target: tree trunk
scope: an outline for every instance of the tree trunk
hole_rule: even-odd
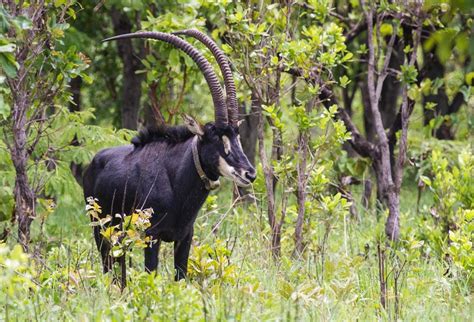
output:
[[[70,91],[72,94],[72,101],[69,105],[69,110],[72,112],[81,111],[81,95],[82,79],[79,75],[75,78],[71,79],[70,84],[69,82],[70,87]],[[82,186],[83,182],[82,181],[82,174],[83,168],[81,164],[77,164],[73,162],[70,165],[71,172],[79,185]],[[70,144],[74,146],[78,146],[79,144],[75,136],[73,140]]]
[[[239,129],[240,137],[242,145],[242,149],[252,165],[255,166],[256,153],[257,143],[257,132],[259,119],[258,115],[259,105],[258,99],[253,95],[251,95],[251,103],[250,110],[251,111],[247,112],[245,104],[240,104],[239,109],[242,116],[243,123],[240,125]],[[243,197],[248,196],[247,200],[249,201],[254,198],[248,194],[249,192],[247,188],[238,187],[236,191],[234,191],[234,197]]]
[[[369,209],[370,207],[370,203],[372,192],[372,183],[370,179],[367,179],[363,181],[364,187],[363,194],[361,202],[362,206],[366,209]]]
[[[18,94],[18,96],[14,95],[14,102],[12,118],[13,124],[13,144],[11,148],[11,157],[15,168],[16,174],[14,192],[15,205],[14,212],[14,217],[18,224],[18,239],[24,250],[28,252],[28,247],[30,240],[30,226],[36,214],[35,210],[36,200],[34,192],[30,187],[27,172],[27,166],[28,156],[26,142],[27,142],[26,123],[27,119],[26,115],[26,111],[28,107],[27,90],[21,90]]]
[[[148,92],[148,96],[149,102],[145,104],[144,111],[144,117],[143,124],[148,127],[165,126],[166,122],[162,113],[161,109],[163,104],[159,104],[162,102],[158,98],[157,94],[158,88],[158,83],[154,82],[149,85]]]
[[[399,234],[399,195],[392,179],[392,170],[390,166],[387,167],[386,162],[382,162],[381,158],[373,158],[373,166],[377,182],[377,194],[380,202],[386,206],[389,212],[385,227],[385,233],[390,240],[398,240]]]
[[[117,44],[118,52],[123,64],[123,76],[121,110],[122,127],[129,129],[137,129],[138,123],[138,115],[140,107],[141,89],[141,82],[143,78],[143,74],[135,74],[141,68],[141,57],[143,57],[144,49],[144,45],[140,43],[138,51],[134,51],[133,43],[131,39],[124,39],[116,42]],[[111,16],[115,35],[116,34],[132,33],[132,24],[126,13],[120,11],[115,8],[111,8]]]
[[[260,107],[258,113],[258,124],[257,133],[258,137],[259,153],[264,175],[267,198],[267,211],[268,221],[272,231],[272,235],[271,250],[274,258],[279,258],[281,254],[281,224],[277,222],[274,188],[274,175],[272,167],[268,160],[265,148],[264,134],[265,122],[265,118]],[[261,106],[259,101],[258,106]]]
[[[72,95],[72,101],[69,105],[69,110],[72,112],[80,111],[81,109],[81,89],[83,81],[82,82],[82,77],[78,76],[70,80],[69,84],[70,88],[70,91]]]
[[[432,119],[438,116],[444,116],[456,113],[464,102],[464,98],[462,93],[457,93],[450,104],[444,85],[438,89],[437,94],[430,94],[423,97],[424,119],[424,124],[428,125]],[[432,80],[438,78],[443,79],[445,72],[445,67],[439,60],[435,52],[436,46],[431,51],[424,54],[425,65],[422,70],[423,76]],[[452,123],[446,120],[444,120],[438,129],[434,129],[433,136],[442,140],[453,140],[455,136],[452,129]],[[428,103],[434,103],[437,105],[432,109],[426,109]]]
[[[380,99],[380,103],[379,107],[381,114],[384,127],[386,129],[390,128],[394,122],[398,111],[399,103],[399,99],[401,92],[401,84],[399,78],[391,73],[387,75],[383,84]],[[399,71],[404,58],[403,47],[401,41],[396,41],[389,63],[388,68]]]
[[[376,140],[376,134],[372,111],[371,110],[371,105],[369,93],[367,83],[365,80],[360,82],[362,100],[364,111],[363,115],[364,119],[364,127],[366,135],[367,141],[374,143]]]
[[[297,155],[298,153],[297,170],[297,218],[295,230],[295,248],[294,255],[302,255],[304,248],[302,231],[303,233],[303,227],[306,210],[305,206],[306,202],[307,174],[307,162],[310,137],[310,133],[307,131],[303,132],[300,132],[298,140]],[[312,111],[317,99],[312,98],[306,105],[305,108],[306,113],[308,114]]]
[[[382,306],[383,309],[386,310],[387,291],[387,287],[386,283],[387,281],[385,263],[386,256],[385,255],[385,251],[381,247],[379,242],[377,245],[378,271],[379,282],[380,294],[380,302]]]
[[[240,105],[240,113],[243,117],[244,123],[239,127],[241,141],[243,150],[249,160],[251,164],[255,166],[256,153],[257,139],[257,129],[259,120],[258,116],[259,104],[258,100],[252,93],[251,98],[251,103],[250,110],[247,114],[245,103]]]
[[[400,211],[400,193],[394,187],[387,192],[387,204],[389,212],[388,217],[386,221],[385,230],[386,236],[388,236],[389,240],[395,241],[399,239],[400,229],[399,223]]]
[[[295,232],[295,255],[302,255],[304,246],[303,243],[303,238],[302,233],[305,214],[306,190],[307,175],[306,174],[307,157],[308,141],[309,140],[308,133],[301,133],[299,137],[298,144],[298,150],[297,152],[299,157],[297,167],[297,213],[298,211]]]
[[[389,142],[383,123],[379,105],[380,97],[382,91],[385,78],[388,74],[387,69],[390,61],[396,34],[392,33],[386,52],[382,70],[377,70],[376,65],[375,45],[373,37],[374,26],[372,24],[375,9],[366,5],[365,1],[361,1],[361,5],[365,8],[364,12],[368,26],[367,36],[368,50],[368,63],[367,84],[371,115],[377,137],[376,138],[377,146],[372,157],[375,170],[377,176],[378,186],[382,198],[389,209],[389,217],[387,218],[385,230],[387,237],[391,240],[398,240],[399,232],[398,220],[399,216],[399,197],[394,196],[398,191],[394,190],[395,186],[392,174],[392,166]]]

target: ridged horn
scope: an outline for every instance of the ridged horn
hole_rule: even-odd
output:
[[[224,81],[226,93],[226,100],[228,112],[229,122],[232,126],[237,126],[238,118],[238,104],[236,96],[236,90],[231,68],[228,57],[224,53],[212,39],[208,36],[202,32],[196,29],[188,29],[175,32],[172,34],[179,35],[183,35],[193,37],[201,42],[209,49],[216,59],[221,71],[224,78]]]
[[[228,124],[228,114],[224,97],[220,83],[217,76],[214,71],[211,64],[207,60],[196,48],[181,38],[171,34],[159,32],[134,32],[136,33],[131,33],[119,35],[105,39],[104,42],[114,40],[134,38],[156,39],[166,42],[180,49],[193,59],[193,60],[198,66],[204,75],[210,89],[215,109],[215,125],[221,127]]]

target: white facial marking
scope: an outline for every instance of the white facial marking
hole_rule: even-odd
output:
[[[230,166],[225,160],[225,159],[219,156],[219,162],[218,169],[221,174],[222,175],[231,179],[235,178],[234,177],[234,167]]]
[[[249,186],[250,182],[246,182],[248,181],[241,179],[245,176],[244,175],[243,171],[240,175],[236,175],[236,173],[235,168],[231,166],[226,162],[224,158],[220,157],[219,158],[219,162],[218,169],[221,175],[234,181],[237,185],[241,187],[245,187]]]
[[[224,149],[226,154],[229,154],[231,150],[231,144],[229,138],[223,134],[222,139],[224,145]]]
[[[239,146],[242,151],[243,149],[241,144],[240,135],[237,135],[237,141]]]

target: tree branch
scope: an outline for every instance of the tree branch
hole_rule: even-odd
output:
[[[368,71],[367,78],[371,112],[372,112],[375,129],[381,146],[388,146],[387,137],[385,133],[381,115],[378,104],[380,98],[377,95],[375,84],[376,68],[376,62],[374,42],[373,35],[373,8],[367,8],[365,0],[361,0],[361,3],[364,8],[364,13],[366,17],[368,29],[368,33],[367,38],[369,53],[368,62]],[[383,79],[378,79],[377,81],[380,88],[383,84]]]
[[[404,85],[402,93],[403,100],[400,113],[401,117],[401,131],[402,131],[399,144],[399,150],[398,159],[394,169],[395,176],[394,180],[396,189],[400,190],[402,181],[403,171],[403,166],[405,162],[406,156],[407,147],[408,125],[409,119],[411,112],[408,108],[409,106],[409,99],[407,93],[408,89],[408,85]],[[416,64],[417,49],[419,45],[421,34],[422,29],[422,25],[420,23],[414,36],[413,47],[409,62],[409,65],[412,66]],[[414,105],[414,102],[411,104]]]
[[[346,127],[351,133],[352,139],[351,137],[350,143],[354,149],[359,154],[364,157],[368,157],[373,156],[375,149],[374,145],[365,138],[360,132],[357,127],[353,122],[350,115],[348,113],[338,102],[334,94],[329,88],[322,86],[319,98],[324,106],[328,108],[333,105],[339,106],[338,107],[337,117],[342,120]],[[303,77],[304,75],[302,69],[290,68],[283,71],[297,77]],[[305,81],[309,83],[314,83],[317,81],[313,78],[309,77],[304,77]]]
[[[387,70],[390,63],[391,55],[392,55],[395,41],[398,31],[398,26],[393,30],[388,44],[383,66],[378,78],[377,81],[376,94],[375,92],[377,102],[379,102],[384,82],[388,74],[388,70]]]
[[[373,156],[375,149],[374,145],[365,138],[356,127],[347,111],[342,107],[338,103],[336,99],[331,90],[327,88],[323,88],[319,97],[326,108],[328,108],[333,105],[339,106],[338,107],[337,117],[342,120],[346,127],[351,133],[351,138],[349,142],[357,153],[364,157],[369,157]]]

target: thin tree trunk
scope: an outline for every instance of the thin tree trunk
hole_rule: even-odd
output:
[[[305,214],[306,190],[307,177],[306,172],[307,157],[308,141],[308,133],[301,133],[299,137],[298,144],[298,148],[297,183],[297,203],[298,211],[296,224],[295,231],[295,255],[301,255],[303,252],[303,238],[302,233]]]
[[[154,126],[162,126],[166,124],[164,117],[161,110],[162,106],[161,101],[157,98],[157,93],[159,85],[157,82],[153,82],[153,83],[149,85],[148,93],[149,103],[145,103],[144,114],[144,122],[145,126],[153,127]]]
[[[398,111],[399,102],[399,98],[401,94],[401,83],[399,79],[395,75],[389,74],[385,79],[382,89],[379,108],[381,113],[382,119],[383,124],[385,129],[390,128],[394,122]],[[398,40],[395,42],[394,47],[395,47],[393,53],[390,58],[388,68],[399,71],[403,62],[403,49],[402,42]]]
[[[70,92],[72,93],[72,101],[69,105],[69,110],[72,112],[81,111],[81,95],[82,79],[79,75],[75,78],[71,79],[69,84],[70,88]],[[83,184],[82,179],[82,174],[83,168],[81,164],[77,164],[73,162],[69,166],[74,177],[80,186]],[[78,146],[79,144],[75,136],[73,140],[70,144],[74,146]]]
[[[378,243],[377,246],[378,269],[379,276],[380,298],[380,302],[384,310],[386,309],[386,305],[387,293],[386,284],[385,263],[385,251],[381,249],[380,243]]]
[[[82,102],[81,97],[81,89],[83,81],[82,82],[82,77],[78,76],[70,80],[69,84],[70,88],[70,91],[72,95],[72,101],[69,105],[69,110],[72,112],[80,111],[81,109]]]
[[[243,117],[244,123],[239,127],[241,141],[243,150],[252,165],[255,165],[256,154],[257,140],[257,131],[259,119],[258,115],[259,105],[258,100],[253,93],[251,96],[251,104],[249,113],[245,109],[245,105],[243,104],[240,105],[241,110],[240,113]]]
[[[364,187],[363,194],[361,202],[362,206],[366,209],[369,209],[370,207],[370,201],[372,193],[372,183],[370,179],[368,179],[363,181]]]
[[[127,285],[127,275],[126,256],[126,252],[124,252],[124,256],[123,254],[119,259],[120,266],[121,270],[120,285],[122,294]]]
[[[140,68],[141,64],[140,60],[144,52],[144,47],[142,43],[139,46],[138,50],[135,50],[131,39],[125,39],[116,42],[117,44],[118,52],[123,64],[123,78],[121,107],[121,113],[122,127],[129,129],[137,129],[138,123],[138,115],[140,107],[141,89],[141,83],[143,78],[143,74],[135,74]],[[126,13],[120,11],[115,8],[111,8],[111,17],[115,34],[122,34],[132,32],[132,24]]]
[[[364,127],[367,140],[372,143],[376,143],[376,134],[372,111],[371,110],[371,105],[368,88],[367,81],[362,81],[360,82],[362,101],[364,109],[363,117],[364,123]]]
[[[243,122],[239,129],[240,137],[242,145],[242,149],[249,160],[251,164],[255,166],[258,131],[258,126],[259,120],[258,111],[260,107],[257,97],[252,93],[251,98],[250,112],[247,112],[245,104],[240,104],[240,113],[243,117],[242,118]],[[243,197],[248,196],[247,201],[253,199],[253,197],[249,195],[248,189],[239,187],[238,186],[237,191],[234,191],[234,197]]]
[[[28,251],[28,247],[30,240],[30,227],[34,217],[36,216],[36,200],[34,192],[30,186],[27,173],[27,167],[28,155],[26,143],[27,139],[26,126],[27,117],[26,112],[29,104],[27,96],[27,91],[23,89],[19,91],[18,95],[14,95],[14,102],[12,119],[13,123],[13,144],[11,148],[11,157],[16,173],[14,192],[15,204],[14,213],[14,217],[18,224],[18,235],[19,241],[25,251]],[[21,66],[24,70],[24,65]]]
[[[259,121],[257,131],[260,160],[262,165],[264,174],[267,198],[267,211],[268,221],[272,231],[271,250],[274,258],[279,258],[281,254],[281,225],[277,223],[275,202],[274,185],[274,175],[273,170],[268,160],[265,149],[264,134],[265,118],[260,107],[259,112]]]
[[[306,210],[305,206],[306,200],[306,191],[308,175],[306,173],[310,134],[307,130],[299,133],[297,153],[298,154],[297,173],[297,208],[298,206],[297,215],[297,219],[295,229],[295,248],[294,255],[302,255],[304,247],[302,234],[305,215]],[[305,106],[306,113],[310,113],[313,108],[316,101],[315,99],[311,99]]]
[[[390,61],[394,40],[395,42],[396,31],[394,31],[388,45],[383,68],[379,73],[376,69],[375,45],[373,37],[374,26],[373,21],[374,8],[368,7],[364,1],[362,1],[366,17],[368,27],[367,38],[369,55],[368,56],[368,65],[367,84],[370,102],[370,108],[377,137],[377,147],[376,160],[373,160],[377,168],[376,173],[378,177],[379,189],[383,199],[386,201],[389,212],[389,217],[387,218],[385,231],[387,236],[390,240],[397,240],[399,235],[399,228],[398,223],[399,219],[399,202],[398,197],[394,196],[397,192],[394,185],[392,174],[392,167],[390,155],[390,150],[381,115],[378,104],[387,72],[388,65]]]

